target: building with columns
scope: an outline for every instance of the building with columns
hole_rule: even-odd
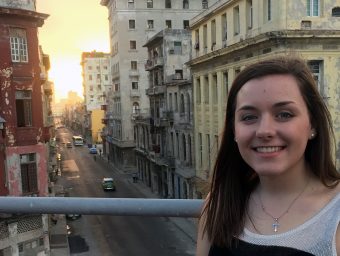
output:
[[[192,59],[188,64],[191,68],[193,76],[195,131],[195,146],[196,174],[198,178],[197,188],[203,194],[207,193],[206,186],[209,182],[223,128],[227,94],[234,78],[244,67],[254,62],[277,55],[297,54],[306,60],[315,76],[320,91],[332,115],[336,139],[337,149],[334,153],[338,168],[340,163],[339,143],[340,143],[339,95],[340,32],[340,1],[326,0],[298,0],[294,1],[284,0],[277,1],[265,0],[224,0],[217,3],[190,21],[193,42]]]

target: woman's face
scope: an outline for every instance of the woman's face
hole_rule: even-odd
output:
[[[270,75],[250,80],[244,84],[238,93],[236,100],[235,121],[235,138],[237,142],[239,150],[245,162],[257,172],[259,176],[270,176],[283,174],[284,172],[298,170],[305,167],[304,153],[308,141],[315,132],[311,127],[308,110],[302,97],[296,81],[294,77],[290,75]]]

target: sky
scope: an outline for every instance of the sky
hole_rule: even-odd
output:
[[[49,80],[53,81],[55,85],[55,95],[57,102],[62,98],[66,98],[69,91],[73,91],[77,92],[79,96],[83,97],[81,69],[81,53],[85,51],[98,51],[109,52],[109,28],[107,7],[100,5],[100,0],[37,0],[37,12],[51,15],[45,21],[44,25],[39,30],[39,43],[42,47],[44,53],[50,55],[51,68],[49,72]]]

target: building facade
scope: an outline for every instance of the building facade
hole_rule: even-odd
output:
[[[149,82],[149,88],[146,89],[146,93],[149,98],[150,104],[150,113],[137,110],[133,113],[136,144],[135,150],[138,174],[140,179],[155,192],[166,198],[193,198],[193,190],[191,185],[195,175],[193,156],[193,124],[192,101],[192,88],[190,71],[184,63],[190,59],[191,49],[191,33],[186,29],[166,29],[159,32],[144,45],[148,50],[148,58],[145,64],[145,68],[148,72]]]
[[[295,54],[305,59],[309,64],[317,82],[321,93],[332,114],[338,149],[340,140],[339,99],[339,76],[338,72],[340,60],[340,33],[339,29],[340,1],[299,0],[293,1],[284,0],[280,1],[262,0],[225,0],[219,2],[201,14],[193,18],[190,22],[193,43],[192,60],[188,63],[192,69],[194,89],[195,145],[196,171],[200,181],[197,185],[204,195],[207,191],[202,184],[207,183],[213,167],[224,123],[226,100],[230,85],[237,74],[248,64],[277,55],[284,55]],[[339,167],[340,155],[339,150],[337,150],[335,157]]]
[[[213,3],[218,1],[210,0],[199,0],[195,1],[183,0],[169,0],[163,1],[149,0],[145,1],[129,0],[102,0],[100,3],[108,8],[109,23],[110,29],[111,63],[113,91],[110,96],[113,105],[108,105],[108,111],[110,117],[106,131],[106,135],[108,143],[108,148],[103,151],[108,152],[110,160],[115,164],[126,168],[131,167],[135,169],[135,157],[134,148],[135,146],[133,124],[133,112],[137,109],[143,112],[148,112],[150,108],[149,104],[149,100],[145,92],[148,87],[148,80],[147,73],[144,68],[145,61],[148,57],[146,49],[142,47],[150,38],[160,31],[166,28],[179,29],[185,29],[189,27],[189,20]]]
[[[106,96],[112,89],[111,67],[110,62],[110,55],[102,52],[92,51],[94,52],[84,52],[82,55],[82,67],[83,77],[84,99],[86,111],[85,120],[85,138],[88,143],[102,143],[102,138],[101,134],[104,126],[103,121],[105,117]]]
[[[36,12],[35,1],[31,0],[25,1],[8,1],[0,0],[0,81],[1,85],[0,94],[0,116],[5,122],[2,132],[0,151],[0,158],[1,188],[1,195],[16,196],[48,196],[48,153],[47,149],[50,138],[50,122],[48,122],[49,110],[47,101],[44,108],[43,101],[49,97],[50,92],[44,84],[46,80],[45,72],[48,68],[47,56],[43,56],[39,50],[38,37],[38,28],[42,26],[48,15]],[[49,253],[48,222],[48,215],[2,215],[0,223],[1,234],[0,239],[0,254],[5,255],[16,255],[39,254],[44,255]],[[46,113],[45,119],[43,113]]]

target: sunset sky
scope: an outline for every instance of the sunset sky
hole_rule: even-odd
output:
[[[81,53],[85,51],[100,51],[109,52],[109,29],[107,8],[100,5],[100,0],[37,0],[37,11],[51,15],[45,21],[43,27],[39,29],[39,44],[42,46],[44,53],[50,55],[51,67],[49,74],[50,80],[55,83],[55,94],[57,101],[61,98],[66,98],[68,91],[76,91],[81,98],[83,93],[80,60],[81,62]]]

